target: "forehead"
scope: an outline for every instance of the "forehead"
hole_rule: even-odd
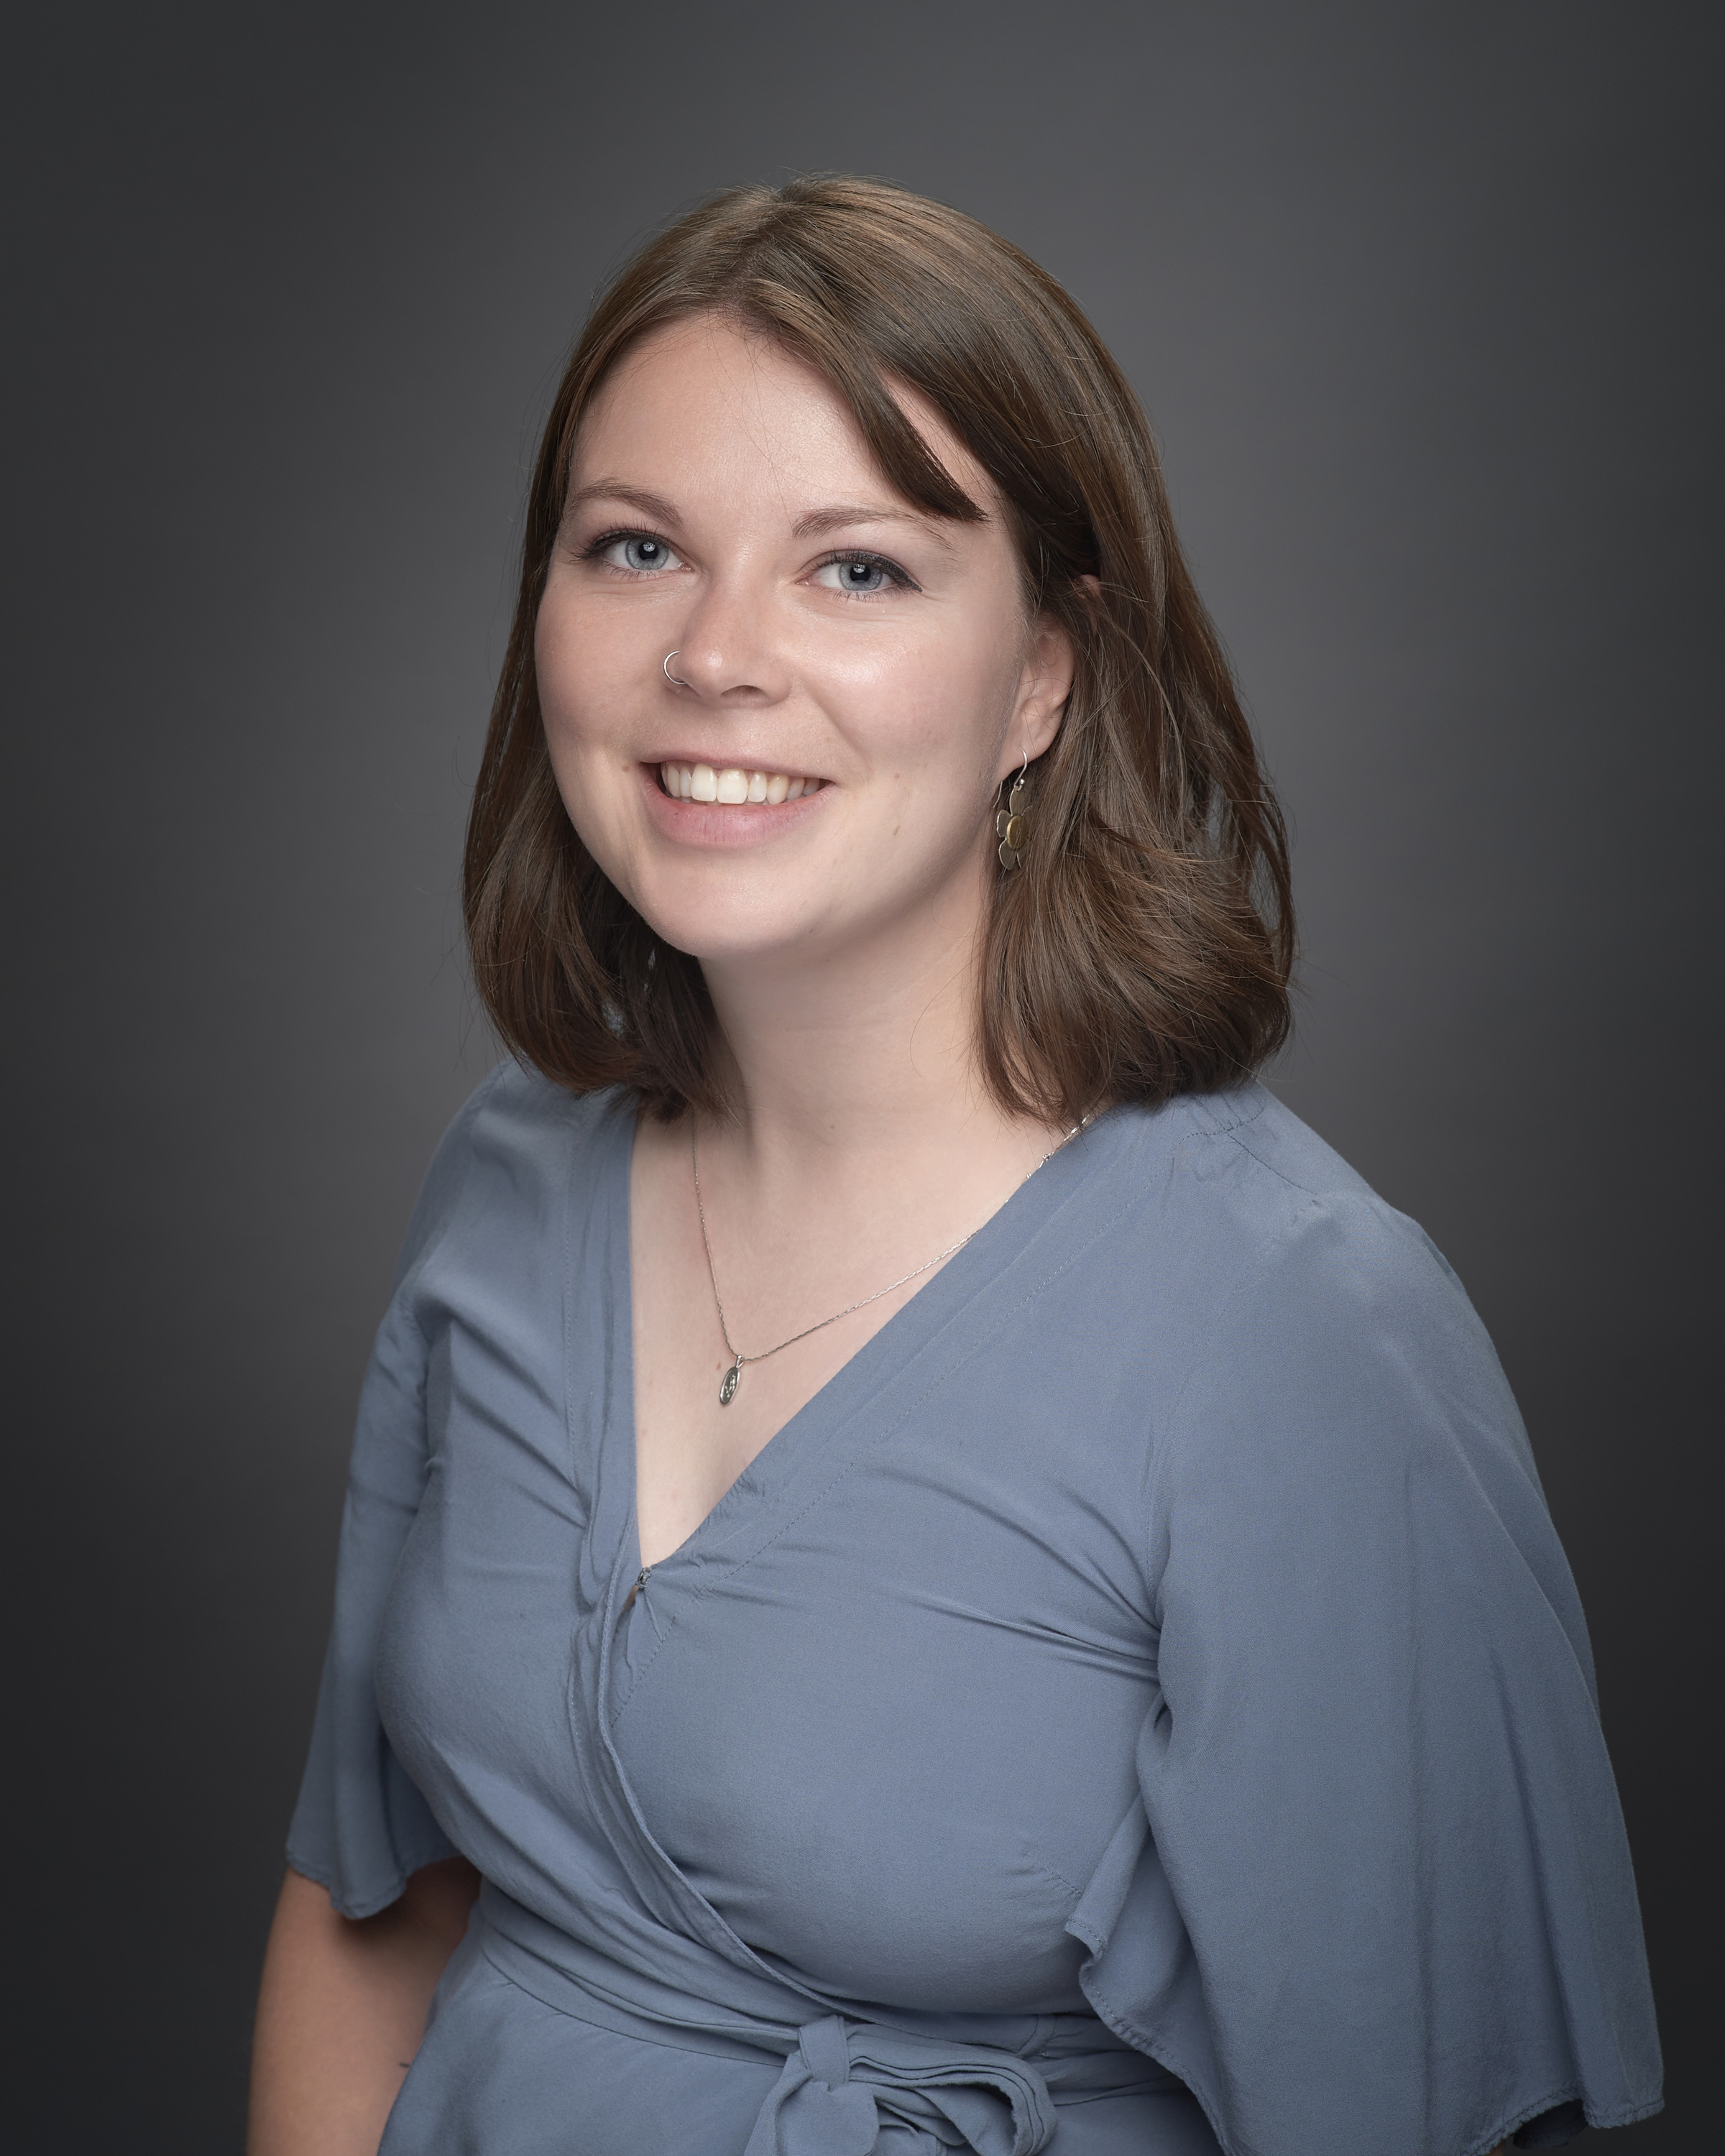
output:
[[[625,464],[643,483],[675,491],[706,482],[762,485],[790,495],[860,491],[897,503],[902,499],[876,462],[845,398],[819,370],[762,332],[716,314],[702,314],[655,330],[624,356],[601,387],[582,423],[572,459],[572,479],[578,485],[600,470],[621,476]],[[927,399],[905,384],[892,383],[891,394],[924,441],[963,491],[993,516],[995,491],[983,470]]]

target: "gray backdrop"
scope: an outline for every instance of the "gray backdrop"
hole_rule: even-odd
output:
[[[440,1127],[490,1059],[458,948],[457,846],[507,606],[526,464],[557,368],[598,278],[656,222],[716,184],[814,167],[880,172],[979,213],[1065,280],[1139,383],[1164,440],[1176,507],[1293,815],[1305,936],[1303,1028],[1275,1082],[1389,1197],[1428,1224],[1476,1296],[1517,1386],[1596,1634],[1606,1717],[1638,1859],[1675,2089],[1671,2111],[1610,2148],[1693,2150],[1712,1958],[1697,1918],[1702,1827],[1717,1824],[1698,1748],[1717,1707],[1700,1661],[1717,1417],[1702,1340],[1718,1296],[1698,1194],[1712,1132],[1717,586],[1717,8],[1651,4],[1030,4],[380,7],[116,6],[109,0],[10,33],[8,367],[7,859],[16,887],[9,1385],[13,1693],[28,1704],[8,1928],[39,2016],[0,2107],[8,2148],[198,2156],[236,2147],[252,1987],[320,1657],[352,1400],[418,1177]]]

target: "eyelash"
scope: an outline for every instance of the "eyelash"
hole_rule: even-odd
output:
[[[857,562],[881,570],[893,584],[901,588],[916,591],[921,588],[902,567],[889,557],[868,550],[851,549],[829,555],[816,565],[817,568]],[[878,597],[879,593],[842,593],[843,598],[855,598]]]
[[[893,584],[901,588],[916,591],[921,588],[909,573],[891,558],[869,550],[852,549],[829,554],[815,565],[816,568],[856,562],[880,568]],[[624,540],[651,539],[666,546],[669,551],[676,551],[658,534],[637,528],[624,527],[605,531],[593,539],[582,551],[583,560],[596,561],[606,550]],[[878,593],[839,593],[849,599],[879,597]],[[624,570],[618,572],[625,575],[637,575],[644,572]]]
[[[659,534],[639,528],[620,527],[599,534],[581,550],[581,559],[595,561],[608,548],[624,540],[649,540],[665,546],[670,552],[675,552]],[[639,572],[624,571],[619,573],[636,574]]]

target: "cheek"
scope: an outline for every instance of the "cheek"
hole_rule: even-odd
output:
[[[542,712],[552,749],[573,745],[584,732],[588,711],[603,708],[603,699],[594,697],[596,663],[603,671],[603,653],[593,650],[591,639],[582,638],[572,610],[549,592],[541,607],[535,629],[534,654]]]
[[[626,884],[626,816],[619,797],[622,788],[608,776],[619,759],[614,745],[615,720],[625,710],[631,672],[600,624],[595,624],[548,592],[535,626],[534,657],[542,719],[552,773],[567,814],[589,852],[619,888]]]
[[[560,589],[553,578],[542,602],[535,628],[534,653],[542,712],[554,752],[560,740],[567,753],[598,747],[654,693],[653,664],[638,628],[619,619],[615,610]]]
[[[993,771],[1018,680],[1017,625],[955,622],[903,656],[902,663],[882,669],[868,697],[880,746],[911,769],[966,779],[978,770]]]

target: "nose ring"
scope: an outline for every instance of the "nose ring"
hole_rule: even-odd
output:
[[[674,686],[682,687],[690,685],[686,681],[671,674],[670,670],[670,661],[680,654],[679,650],[673,650],[666,654],[662,663],[663,669],[666,680]]]

